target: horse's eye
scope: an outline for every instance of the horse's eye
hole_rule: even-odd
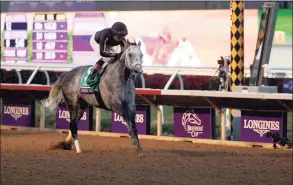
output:
[[[130,52],[129,57],[132,57],[132,54]]]

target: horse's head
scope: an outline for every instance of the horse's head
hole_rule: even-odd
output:
[[[127,40],[124,44],[125,44],[125,46],[122,50],[121,54],[121,61],[124,61],[125,63],[126,68],[128,68],[129,69],[131,73],[139,74],[139,75],[143,73],[142,66],[142,64],[143,60],[142,61],[143,56],[142,52],[140,48],[141,43],[139,42],[138,44],[134,43],[136,42],[132,43]]]

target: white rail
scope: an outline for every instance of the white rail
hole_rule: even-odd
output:
[[[144,66],[143,69],[145,74],[157,74],[174,75],[172,74],[176,73],[179,75],[187,75],[208,76],[214,76],[216,69],[217,71],[217,67],[192,67],[188,68],[184,67],[178,67],[176,68],[172,67],[148,66]],[[268,67],[265,76],[269,78],[292,78],[292,69],[286,68],[272,68]],[[69,64],[60,64],[56,65],[48,64],[43,64],[41,65],[40,66],[39,71],[60,71],[60,72],[64,71],[68,71],[72,69],[77,66]],[[37,65],[35,64],[1,64],[1,68],[7,70],[18,70],[16,71],[25,70],[35,70],[35,69]],[[246,77],[250,77],[250,69],[245,67],[244,72],[244,76]]]

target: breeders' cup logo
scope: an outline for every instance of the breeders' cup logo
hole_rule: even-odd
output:
[[[59,110],[58,113],[58,118],[63,119],[64,119],[68,122],[70,122],[70,115],[69,111],[63,110]],[[87,118],[87,113],[84,111],[83,115],[81,119],[82,120],[86,120]]]
[[[244,128],[246,129],[250,129],[259,134],[261,138],[263,135],[271,131],[279,131],[280,127],[280,123],[279,121],[275,121],[257,120],[250,120],[244,119]]]
[[[197,137],[198,135],[203,133],[204,127],[201,120],[194,112],[190,111],[187,111],[183,114],[182,119],[182,126],[183,126],[185,131],[191,135],[191,137]]]
[[[7,114],[11,116],[15,119],[16,122],[20,117],[29,115],[29,107],[12,106],[8,106],[4,105],[4,114]]]
[[[126,122],[124,121],[123,117],[116,113],[114,113],[114,121],[121,122],[123,125],[128,126]],[[136,114],[136,120],[135,118],[136,123],[143,123],[144,121],[144,115],[142,114]]]

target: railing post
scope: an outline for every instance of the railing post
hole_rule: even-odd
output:
[[[20,73],[16,68],[15,71],[17,75],[19,84],[22,84],[22,78]]]
[[[50,77],[47,71],[44,71],[45,77],[46,75],[47,85],[50,85]]]
[[[157,136],[162,136],[162,113],[161,109],[157,109]]]
[[[142,88],[146,88],[145,81],[143,73],[142,73],[140,77],[142,85]]]
[[[39,128],[42,129],[46,128],[45,123],[45,108],[41,103],[40,105],[40,123]]]
[[[95,110],[95,115],[96,119],[95,128],[96,132],[100,132],[101,130],[101,109],[97,108]]]
[[[160,108],[151,101],[142,95],[139,95],[143,100],[152,106],[157,110],[157,136],[162,136],[162,113]]]
[[[226,116],[226,112],[223,108],[223,111],[220,112],[221,118],[221,140],[226,140],[226,118],[225,114]]]

